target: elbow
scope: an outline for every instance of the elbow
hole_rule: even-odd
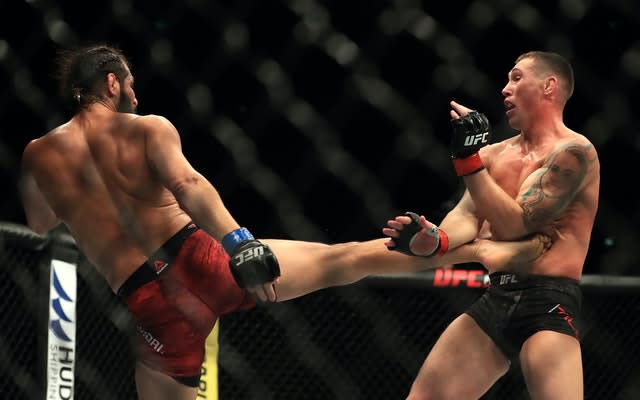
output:
[[[35,233],[42,236],[46,235],[48,231],[49,230],[45,229],[41,226],[36,225],[32,224],[28,224],[28,227]]]
[[[176,180],[167,185],[168,188],[180,203],[180,200],[185,198],[189,196],[189,194],[195,191],[201,183],[202,179],[199,175],[190,175]]]
[[[40,235],[45,235],[61,222],[57,215],[51,209],[43,209],[45,205],[41,205],[40,208],[28,208],[25,210],[26,224],[30,230]]]
[[[175,198],[179,206],[190,215],[202,210],[210,208],[219,198],[218,192],[203,176],[197,174],[190,175],[175,181],[168,188]]]
[[[525,223],[497,223],[495,224],[491,224],[491,235],[494,240],[505,241],[510,241],[519,240],[525,237],[538,230],[534,227],[529,225]]]
[[[45,223],[34,221],[29,221],[27,222],[27,226],[34,232],[39,235],[43,236],[48,234],[51,229],[57,225],[57,220],[51,223]]]

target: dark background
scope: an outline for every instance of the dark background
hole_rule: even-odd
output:
[[[602,168],[600,207],[584,272],[594,274],[637,275],[639,205],[635,198],[639,149],[637,119],[640,73],[640,6],[633,0],[361,1],[242,1],[143,1],[79,2],[44,0],[20,1],[0,0],[0,176],[5,188],[0,199],[0,221],[25,223],[16,188],[23,146],[69,118],[58,99],[52,73],[56,48],[103,42],[121,47],[132,62],[140,113],[165,115],[180,129],[184,151],[195,167],[215,184],[235,218],[258,236],[337,242],[377,238],[387,218],[405,210],[417,211],[438,222],[461,194],[462,186],[448,160],[449,100],[454,99],[488,114],[497,140],[514,134],[504,123],[501,90],[517,55],[530,50],[551,50],[567,55],[575,68],[576,90],[564,113],[567,126],[586,135],[598,149]],[[316,399],[403,398],[437,336],[480,292],[469,289],[449,290],[387,283],[379,287],[366,282],[317,292],[285,303],[222,317],[219,361],[220,398],[274,399],[295,398]],[[639,326],[637,288],[585,287],[584,367],[586,399],[638,399],[640,376],[636,339]],[[78,370],[76,391],[77,399],[135,398],[127,343],[125,310],[91,268],[79,268]],[[6,329],[0,329],[0,391],[5,398],[32,399],[39,354],[35,335],[42,317],[35,311],[40,301],[38,261],[45,254],[12,247],[0,252],[0,316]],[[519,370],[515,365],[482,399],[528,399]]]
[[[510,0],[484,1],[177,1],[139,2],[121,0],[109,2],[0,1],[0,177],[6,189],[0,201],[0,220],[25,223],[16,188],[20,157],[25,144],[68,118],[58,98],[52,74],[56,48],[102,41],[122,48],[132,63],[140,114],[164,114],[179,128],[187,158],[217,187],[235,218],[258,236],[336,242],[377,238],[387,218],[409,209],[438,222],[461,193],[461,184],[448,161],[448,101],[454,99],[486,113],[494,124],[494,138],[501,139],[514,134],[504,123],[501,90],[517,55],[530,50],[553,50],[567,56],[575,67],[576,91],[565,112],[566,125],[588,136],[599,151],[602,173],[600,205],[585,273],[637,275],[639,208],[634,196],[639,152],[637,113],[640,74],[639,7],[637,1],[603,1],[569,0],[553,2]]]

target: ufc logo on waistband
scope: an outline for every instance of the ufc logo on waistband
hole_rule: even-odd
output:
[[[485,133],[467,136],[465,139],[464,145],[467,146],[471,146],[475,145],[479,143],[483,143],[487,142],[487,136],[489,132],[485,132]]]
[[[237,265],[240,265],[245,262],[259,257],[264,254],[264,247],[257,247],[253,248],[249,248],[242,251],[233,257],[237,260]]]
[[[503,285],[511,283],[518,283],[518,281],[515,275],[502,275],[504,276],[500,276],[500,285]]]

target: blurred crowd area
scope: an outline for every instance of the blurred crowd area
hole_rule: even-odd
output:
[[[552,50],[567,56],[575,68],[576,90],[565,111],[567,126],[588,136],[598,149],[602,168],[600,208],[585,269],[586,273],[636,275],[640,252],[637,245],[640,210],[635,199],[635,162],[640,154],[637,118],[640,75],[640,6],[636,0],[564,0],[553,2],[514,0],[439,1],[235,0],[137,1],[83,2],[35,0],[29,1],[1,0],[0,7],[0,175],[5,189],[0,204],[0,220],[25,223],[17,189],[21,153],[26,143],[69,118],[57,96],[52,64],[57,48],[104,42],[121,48],[132,62],[140,114],[164,114],[180,129],[185,153],[195,167],[216,185],[232,213],[257,236],[336,242],[377,238],[386,219],[406,210],[420,212],[437,223],[458,198],[463,188],[450,163],[448,153],[449,124],[448,105],[451,98],[487,114],[492,122],[496,141],[514,134],[504,121],[501,90],[517,55],[530,50]]]

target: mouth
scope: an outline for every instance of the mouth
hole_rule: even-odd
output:
[[[504,105],[506,115],[508,115],[512,113],[512,112],[516,107],[516,105],[510,102],[505,100],[503,103]]]

